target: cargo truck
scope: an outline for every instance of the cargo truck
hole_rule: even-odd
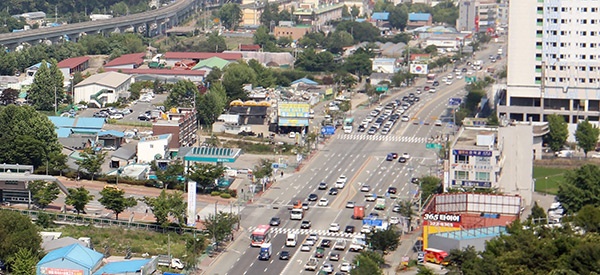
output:
[[[271,250],[272,244],[270,243],[265,243],[261,245],[259,255],[259,260],[269,260],[271,256]]]
[[[364,206],[356,206],[355,205],[354,210],[352,217],[353,219],[362,220],[364,217]]]
[[[373,207],[377,210],[385,210],[386,204],[386,199],[384,198],[378,198],[376,201],[375,207]]]
[[[365,248],[366,244],[366,236],[363,234],[361,234],[354,237],[350,246],[349,247],[349,251],[355,252],[359,252],[363,250]]]
[[[157,265],[160,266],[165,266],[176,269],[183,269],[184,265],[181,261],[181,260],[177,258],[173,258],[169,255],[158,255],[157,258]]]

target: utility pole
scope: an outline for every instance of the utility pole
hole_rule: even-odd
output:
[[[58,87],[54,86],[54,106],[55,116],[57,113],[57,88]]]

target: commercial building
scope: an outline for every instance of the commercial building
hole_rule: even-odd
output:
[[[273,33],[276,38],[286,37],[290,37],[293,41],[297,41],[303,37],[305,35],[311,31],[311,27],[308,25],[285,25],[280,23],[280,25],[275,27]]]
[[[337,4],[328,4],[320,6],[312,6],[306,7],[301,4],[301,7],[293,12],[293,15],[298,17],[298,22],[301,24],[310,25],[319,27],[330,21],[340,19],[342,18],[342,11],[344,4],[339,3]]]
[[[409,29],[413,29],[426,26],[432,26],[432,15],[428,13],[409,13],[406,28]]]
[[[545,124],[537,125],[530,123],[509,123],[503,122],[500,127],[462,127],[450,145],[447,181],[444,182],[444,189],[467,189],[472,188],[495,189],[505,194],[519,195],[527,203],[531,203],[533,191],[533,160],[536,155],[541,158],[542,146],[542,137],[549,130]]]
[[[137,163],[149,163],[154,160],[158,160],[167,158],[169,149],[168,145],[172,139],[172,134],[163,134],[143,138],[138,142],[137,147]]]
[[[103,254],[87,248],[80,244],[77,243],[51,251],[39,261],[36,268],[37,270],[36,274],[42,275],[63,274],[71,274],[92,275],[95,270],[102,264]]]
[[[118,57],[108,62],[104,66],[104,68],[109,69],[133,69],[137,68],[142,65],[144,61],[145,53],[134,53],[130,54],[125,54]]]
[[[459,17],[457,18],[456,27],[458,31],[478,32],[480,31],[484,32],[491,28],[498,31],[498,27],[505,26],[508,22],[508,4],[506,0],[496,1],[498,0],[462,0],[458,3],[459,11]]]
[[[90,57],[86,56],[82,56],[78,57],[70,58],[58,62],[57,66],[63,74],[63,78],[65,82],[69,81],[73,74],[77,72],[81,72],[80,73],[89,68],[89,63]]]
[[[173,108],[163,115],[163,119],[159,120],[153,124],[153,133],[156,135],[171,134],[172,138],[168,144],[168,147],[171,152],[175,152],[181,147],[186,147],[193,146],[197,140],[198,123],[195,108],[185,108],[181,107],[179,108]]]
[[[372,70],[373,72],[382,73],[393,74],[397,72],[400,68],[397,64],[397,60],[394,58],[374,58],[372,61]]]
[[[129,75],[116,72],[107,72],[93,75],[75,85],[74,90],[74,102],[86,102],[94,105],[99,108],[103,107],[107,104],[116,102],[119,97],[127,97],[129,88],[134,79]]]
[[[556,114],[563,116],[569,124],[570,136],[568,141],[574,141],[574,132],[578,122],[587,118],[593,124],[598,126],[600,115],[600,94],[598,90],[600,82],[600,70],[597,38],[600,33],[600,12],[600,2],[583,0],[559,1],[511,1],[509,8],[508,43],[508,61],[507,90],[501,99],[498,111],[498,116],[520,121],[547,121],[547,115]]]

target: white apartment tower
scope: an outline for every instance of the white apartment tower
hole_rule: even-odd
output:
[[[600,113],[600,1],[578,0],[511,0],[509,6],[508,41],[508,59],[507,92],[500,98],[497,115],[518,121],[546,121],[549,114],[561,114],[569,124],[571,141],[578,121],[588,118],[592,124],[598,125]]]

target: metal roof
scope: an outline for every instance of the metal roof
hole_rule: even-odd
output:
[[[371,19],[381,21],[385,21],[389,20],[389,12],[374,12],[371,17]]]
[[[493,227],[487,227],[470,229],[454,231],[437,233],[434,235],[446,238],[458,240],[475,239],[490,237],[494,237],[498,236],[502,234],[507,234],[506,226],[495,226]]]
[[[68,246],[57,249],[50,252],[37,263],[38,269],[42,265],[56,260],[65,259],[69,260],[79,265],[88,270],[90,270],[96,266],[97,266],[98,262],[102,260],[104,256],[100,253],[85,247],[79,244],[73,244]]]
[[[111,135],[113,136],[118,137],[124,137],[124,132],[120,131],[112,130],[103,130],[98,133],[98,137]]]
[[[185,161],[204,162],[234,162],[241,153],[241,149],[231,148],[204,147],[194,147],[185,153],[184,158]]]
[[[143,63],[143,59],[145,55],[145,53],[132,53],[134,54],[129,54],[121,55],[121,56],[114,59],[105,64],[104,67],[118,66],[123,65],[140,65]]]
[[[432,14],[426,13],[409,13],[409,21],[427,21],[430,19],[431,15]]]
[[[111,262],[106,264],[100,269],[93,273],[94,275],[113,274],[121,274],[138,273],[151,259],[140,259],[138,260],[132,260],[115,262]]]
[[[166,52],[163,57],[165,59],[197,59],[201,60],[208,59],[212,57],[218,57],[226,60],[233,61],[237,60],[242,59],[242,54],[236,53],[222,53],[200,52]]]
[[[201,68],[206,67],[210,68],[217,67],[220,69],[222,69],[227,65],[229,64],[229,61],[219,57],[211,57],[211,58],[203,60],[202,60],[192,68],[192,70],[196,70]]]
[[[81,56],[79,57],[69,58],[61,61],[56,65],[60,68],[67,68],[72,69],[90,60],[90,57],[86,56]]]
[[[93,75],[87,78],[74,86],[79,87],[90,85],[100,85],[112,88],[116,88],[123,84],[124,82],[128,81],[131,77],[130,75],[124,74],[117,72],[112,71]]]
[[[104,118],[82,117],[68,118],[70,117],[49,116],[50,121],[54,124],[55,128],[83,128],[100,129],[104,126],[105,120]]]
[[[204,70],[181,70],[159,69],[142,69],[138,68],[134,69],[127,69],[107,68],[106,71],[118,71],[125,74],[134,75],[149,75],[164,75],[187,76],[204,76],[207,72]]]

